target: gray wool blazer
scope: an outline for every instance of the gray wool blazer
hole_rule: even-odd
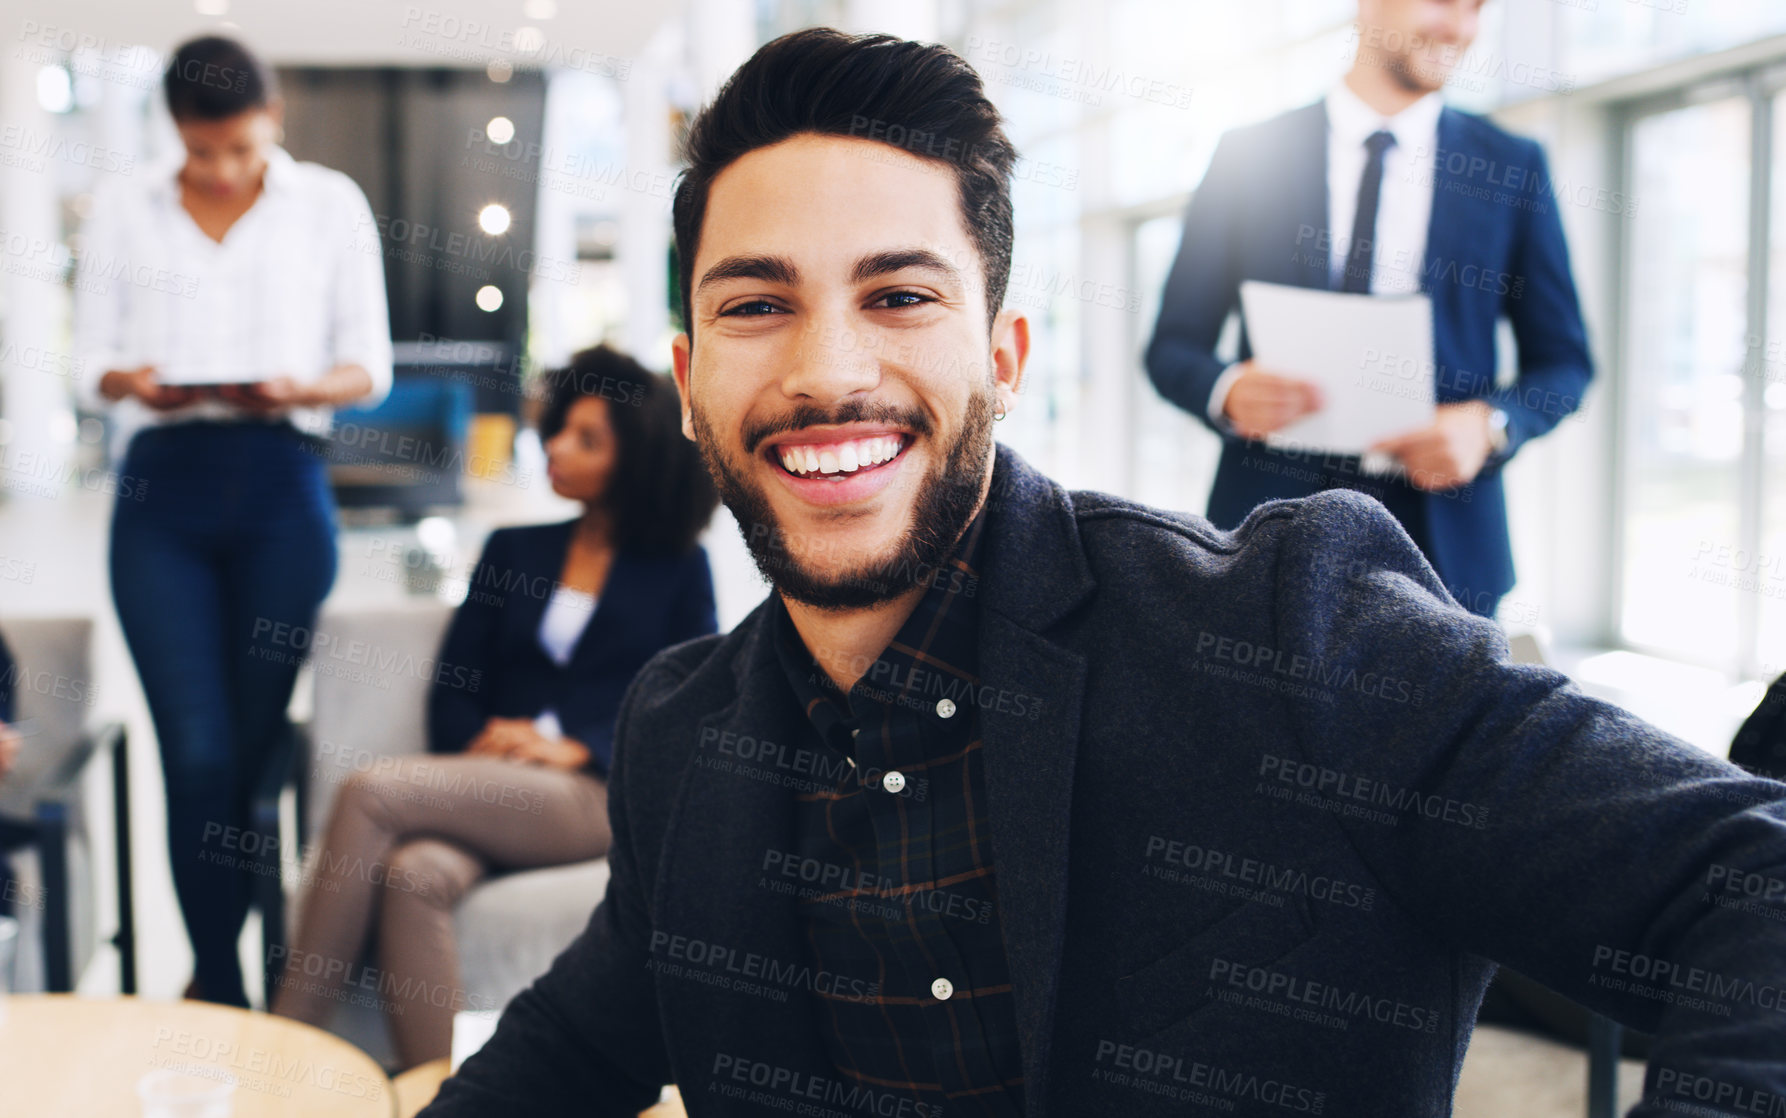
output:
[[[1658,1034],[1640,1116],[1680,1113],[1682,1104],[1768,1114],[1786,1093],[1786,785],[1754,777],[1580,691],[1555,670],[1511,663],[1498,627],[1458,608],[1401,528],[1376,501],[1345,490],[1263,504],[1234,530],[1096,492],[1067,492],[999,446],[980,583],[980,714],[1001,923],[1014,985],[1028,1116],[1305,1113],[1378,1117],[1446,1114],[1484,987],[1498,961],[1630,1026]],[[790,850],[790,797],[824,778],[825,759],[808,752],[759,607],[732,632],[674,646],[643,668],[620,709],[610,792],[612,881],[584,933],[505,1012],[493,1039],[445,1085],[426,1115],[634,1115],[673,1080],[692,1115],[814,1114],[936,1117],[927,1106],[842,1078],[821,1047],[825,998],[859,996],[877,976],[812,973],[779,852]]]

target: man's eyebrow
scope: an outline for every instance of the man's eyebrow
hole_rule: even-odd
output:
[[[907,269],[919,269],[938,273],[947,281],[960,285],[964,282],[961,272],[942,255],[929,249],[907,248],[872,253],[857,260],[851,272],[851,282],[859,283]],[[696,287],[697,294],[712,284],[732,279],[755,279],[790,287],[799,286],[800,270],[786,257],[767,254],[740,254],[723,258],[706,271]]]
[[[786,257],[762,254],[744,254],[727,257],[717,262],[706,271],[696,288],[697,294],[712,284],[731,279],[757,279],[789,287],[798,286],[800,279],[799,269]]]
[[[941,255],[928,249],[910,248],[879,252],[860,258],[852,269],[851,282],[860,283],[881,276],[912,268],[940,273],[945,280],[960,285],[964,281],[960,270]]]

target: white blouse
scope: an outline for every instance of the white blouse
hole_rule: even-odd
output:
[[[539,643],[553,661],[561,667],[568,663],[595,610],[597,596],[561,585],[556,588],[543,613],[538,634]],[[560,738],[563,734],[555,709],[549,708],[536,717],[535,725],[545,737]]]
[[[538,637],[541,645],[557,665],[562,666],[568,663],[574,650],[593,614],[597,600],[595,595],[560,584],[555,590],[543,612]]]
[[[142,426],[199,418],[236,419],[262,417],[217,399],[201,400],[182,408],[157,413],[133,397],[109,405],[97,392],[104,372],[153,364],[171,382],[183,371],[197,378],[249,381],[284,375],[301,382],[314,381],[338,365],[359,364],[371,374],[374,391],[356,405],[372,405],[387,396],[392,378],[392,353],[379,232],[366,197],[347,174],[296,159],[277,145],[269,147],[262,193],[218,243],[205,234],[181,204],[178,178],[185,153],[100,189],[82,231],[75,297],[75,340],[82,371],[78,390],[89,408],[115,407],[118,452]],[[293,408],[288,417],[301,429],[324,436],[330,431],[330,408]]]

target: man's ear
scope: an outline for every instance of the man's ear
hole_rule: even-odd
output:
[[[1027,318],[1021,311],[1006,307],[995,317],[992,338],[991,361],[996,380],[995,389],[998,410],[1007,413],[1014,409],[1021,385],[1030,348],[1030,330]]]
[[[693,424],[690,389],[691,341],[688,332],[680,332],[672,340],[673,375],[679,395],[682,419],[681,423],[682,433],[692,442],[696,438]]]

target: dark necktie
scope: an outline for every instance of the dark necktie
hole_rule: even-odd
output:
[[[1366,138],[1367,158],[1360,182],[1349,250],[1340,288],[1343,292],[1369,293],[1373,268],[1374,244],[1385,153],[1395,142],[1393,135],[1387,131],[1379,130]]]

